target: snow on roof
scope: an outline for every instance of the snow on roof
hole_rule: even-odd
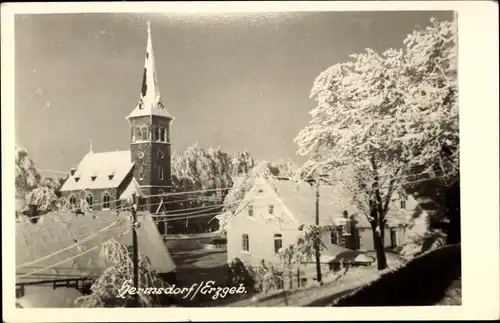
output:
[[[128,185],[122,193],[119,198],[119,199],[123,200],[127,200],[131,199],[133,194],[136,194],[137,197],[141,197],[144,196],[141,189],[139,184],[135,178],[132,178]]]
[[[276,193],[286,206],[290,210],[297,221],[302,224],[315,224],[316,200],[316,188],[304,182],[299,182],[287,180],[274,180],[272,184],[276,189]],[[340,207],[338,203],[333,203],[331,200],[331,196],[336,192],[330,187],[324,186],[320,186],[319,211],[319,221],[320,225],[332,225],[335,218],[343,214],[344,208]]]
[[[107,188],[118,187],[131,170],[134,164],[131,161],[131,153],[128,149],[127,151],[115,151],[98,153],[90,152],[84,156],[78,166],[74,175],[68,177],[61,189],[61,191]]]
[[[105,228],[121,217],[128,219],[132,218],[130,212],[101,211],[93,214],[81,215],[76,215],[69,212],[53,212],[43,215],[37,224],[26,221],[16,222],[16,266],[35,260],[64,249]],[[100,256],[101,248],[97,248],[85,254],[81,253],[94,247],[124,232],[117,240],[124,245],[132,245],[131,223],[125,220],[122,224],[102,232],[95,237],[85,241],[78,246],[56,254],[28,267],[16,268],[16,282],[24,282],[81,277],[97,277],[108,267]],[[151,260],[151,268],[158,273],[168,273],[174,271],[176,266],[151,217],[138,212],[138,217],[141,224],[137,230],[139,252]],[[54,264],[58,265],[25,277],[20,276]],[[80,254],[82,254],[73,260],[63,261]]]
[[[265,180],[275,191],[279,198],[290,211],[297,222],[301,224],[315,224],[316,204],[316,187],[307,183],[302,181],[284,180],[274,178]],[[321,184],[319,190],[320,194],[319,201],[319,224],[324,226],[329,225],[337,225],[339,219],[343,221],[343,214],[345,210],[350,215],[358,214],[357,218],[359,226],[364,227],[370,227],[369,223],[364,215],[359,213],[356,208],[340,201],[348,201],[348,197],[343,192],[332,186]],[[406,213],[393,207],[386,216],[389,226],[397,226],[404,223],[407,217]]]

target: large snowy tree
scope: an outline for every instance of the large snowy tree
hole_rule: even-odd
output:
[[[379,270],[387,267],[383,246],[386,218],[391,198],[395,192],[426,178],[439,178],[446,181],[458,175],[459,135],[457,88],[457,28],[455,22],[431,20],[431,25],[424,29],[417,29],[407,36],[402,49],[389,49],[381,54],[369,49],[360,54],[353,54],[350,61],[333,65],[316,78],[311,94],[318,104],[310,113],[312,117],[310,124],[301,131],[295,140],[299,148],[298,152],[303,155],[314,153],[322,158],[306,162],[307,176],[320,167],[339,170],[346,166],[352,169],[350,178],[344,182],[352,193],[351,198],[366,206],[365,213],[372,227]]]

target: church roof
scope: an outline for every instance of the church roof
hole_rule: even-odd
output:
[[[134,165],[131,161],[131,153],[128,149],[127,151],[116,151],[96,153],[90,152],[84,156],[73,175],[69,177],[63,185],[60,191],[68,191],[90,189],[111,188],[118,187],[129,173]]]
[[[154,55],[153,51],[151,33],[150,24],[148,21],[148,33],[147,46],[141,91],[140,99],[139,103],[129,116],[127,116],[127,119],[134,117],[147,116],[159,116],[172,119],[172,117],[167,110],[162,104],[160,94],[156,71]]]

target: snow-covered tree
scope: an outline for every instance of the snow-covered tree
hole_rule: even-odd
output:
[[[16,194],[16,198],[25,198],[26,194],[27,194],[39,185],[41,180],[41,176],[36,169],[34,162],[29,158],[27,150],[23,148],[16,146],[15,149],[15,161],[16,171],[15,178]]]
[[[433,177],[439,177],[446,181],[458,175],[459,135],[457,88],[457,30],[455,22],[431,20],[431,25],[427,28],[414,30],[405,40],[403,49],[389,49],[380,54],[368,48],[364,53],[351,55],[351,60],[333,65],[316,78],[311,94],[318,104],[310,113],[312,118],[309,125],[301,131],[295,140],[299,148],[298,152],[304,156],[313,152],[317,156],[321,156],[321,160],[312,160],[303,166],[309,170],[305,175],[309,175],[320,166],[327,169],[336,169],[346,165],[352,168],[351,177],[347,181],[356,200],[366,206],[365,214],[371,223],[377,255],[378,269],[384,269],[387,265],[383,248],[385,219],[393,193],[418,180]]]
[[[91,294],[82,296],[75,300],[75,304],[80,307],[94,308],[99,307],[134,307],[134,296],[128,293],[121,294],[123,285],[127,282],[131,287],[133,283],[133,273],[132,248],[121,244],[116,240],[111,240],[101,247],[100,257],[107,265],[106,269],[93,284],[91,287]],[[162,280],[151,268],[150,261],[141,253],[139,253],[139,287],[146,288],[164,288],[168,286]],[[161,295],[153,293],[137,293],[140,307],[155,307],[161,305]]]

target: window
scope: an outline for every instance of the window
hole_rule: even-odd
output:
[[[165,133],[165,129],[164,127],[160,127],[160,141],[165,142],[166,142],[165,134],[166,132]]]
[[[70,207],[71,206],[75,206],[76,204],[76,199],[75,195],[71,195],[69,198]]]
[[[135,140],[137,141],[141,141],[142,139],[141,129],[138,126],[135,130]]]
[[[108,192],[105,192],[103,195],[103,209],[109,209],[110,207],[110,196]]]
[[[280,252],[279,251],[282,247],[282,234],[274,234],[274,252],[276,253]]]
[[[162,159],[160,160],[164,159],[164,153],[162,151],[158,151],[158,159]]]
[[[156,141],[158,137],[157,130],[158,132],[158,128],[155,126],[153,126],[153,130],[152,139],[154,141]]]
[[[162,140],[161,139],[160,127],[156,127],[155,129],[156,135],[156,140],[158,141]]]
[[[352,221],[348,220],[346,221],[345,222],[344,228],[344,232],[346,235],[350,235],[351,233],[351,222]]]
[[[148,138],[148,130],[145,126],[143,129],[142,127],[142,140],[147,140]]]
[[[91,192],[88,192],[85,200],[86,200],[87,203],[89,207],[92,207],[93,201],[93,197]]]
[[[401,199],[400,202],[400,208],[402,209],[406,209],[406,199]]]
[[[249,251],[249,238],[248,234],[243,234],[242,237],[242,250],[245,251]]]
[[[163,180],[163,168],[161,167],[159,167],[159,179],[162,180]]]
[[[338,238],[337,233],[334,228],[334,230],[332,230],[330,235],[331,237],[331,243],[334,244],[338,244]]]
[[[248,214],[249,216],[253,216],[253,212],[254,210],[252,205],[249,205],[248,208]]]
[[[141,165],[139,172],[139,177],[142,181],[144,174],[144,169]]]
[[[274,205],[269,205],[268,208],[269,214],[273,214],[274,212]]]
[[[131,127],[131,141],[134,142],[135,140],[135,132],[133,127]]]

